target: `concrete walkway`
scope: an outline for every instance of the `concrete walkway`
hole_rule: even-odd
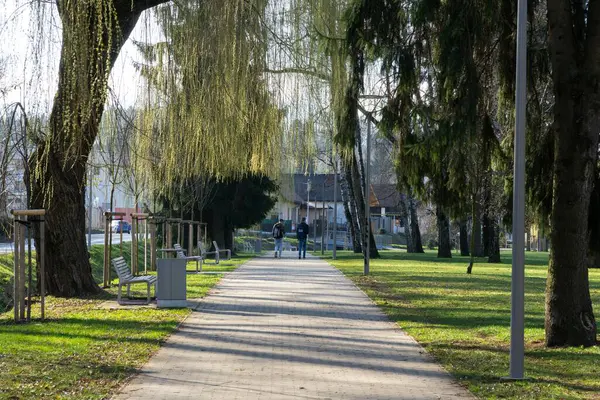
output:
[[[286,252],[283,259],[261,258],[252,260],[224,278],[216,288],[134,379],[126,385],[115,399],[270,399],[274,400],[297,399],[459,399],[472,398],[469,392],[454,383],[449,374],[436,364],[413,339],[399,329],[348,279],[327,263],[315,258],[298,260],[295,253]]]

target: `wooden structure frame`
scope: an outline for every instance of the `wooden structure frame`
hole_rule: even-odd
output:
[[[104,254],[103,277],[103,287],[107,289],[110,285],[111,279],[111,273],[110,264],[112,245],[112,229],[111,222],[114,220],[123,220],[123,218],[126,214],[123,212],[105,212],[105,239]],[[123,239],[123,230],[121,227],[120,232],[120,254],[122,257]]]
[[[172,222],[177,224],[177,243],[180,243],[181,233],[181,228],[182,218],[166,218],[164,223],[166,224],[164,229],[165,233],[165,238],[166,242],[163,242],[163,247],[169,248],[173,248],[173,233],[171,227]]]
[[[150,234],[150,269],[155,272],[157,267],[156,261],[157,247],[157,226],[165,224],[165,220],[161,217],[151,216],[147,218],[147,222],[150,226],[149,232]]]
[[[194,222],[194,224],[197,224],[197,235],[196,240],[198,252],[198,256],[202,256],[202,251],[201,244],[202,242],[206,244],[207,232],[207,226],[208,224],[204,222]],[[204,235],[201,234],[202,228],[203,226],[204,230]],[[193,253],[189,253],[187,254],[191,254]]]
[[[139,259],[138,244],[139,222],[143,220],[144,226],[144,273],[147,273],[147,253],[148,231],[148,222],[149,214],[145,213],[131,213],[132,222],[131,239],[131,271],[133,275],[139,274]]]
[[[14,284],[13,288],[14,316],[15,322],[31,321],[32,288],[33,284],[31,252],[31,223],[39,223],[40,233],[39,265],[37,267],[40,278],[40,293],[41,319],[45,319],[45,209],[32,209],[28,210],[10,210],[14,218],[14,241],[15,245],[14,254]],[[25,240],[27,235],[28,241],[28,261],[26,266],[25,247]]]

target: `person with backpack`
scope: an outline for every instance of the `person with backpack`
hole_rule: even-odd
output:
[[[278,257],[278,253],[279,251],[279,258],[281,258],[281,254],[283,245],[283,239],[285,234],[284,221],[285,220],[281,219],[275,224],[274,225],[272,230],[272,234],[275,240],[275,258],[277,258]]]
[[[305,222],[307,218],[303,217],[301,223],[298,225],[296,230],[298,242],[298,258],[306,258],[306,245],[309,232],[309,225]]]

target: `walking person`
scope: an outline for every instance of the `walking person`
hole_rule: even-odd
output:
[[[296,233],[297,231],[298,247],[298,258],[306,258],[306,251],[307,239],[309,232],[309,226],[305,221],[307,220],[303,216],[301,223],[297,226]]]
[[[272,231],[273,238],[275,239],[275,258],[277,258],[279,252],[279,258],[281,258],[281,254],[283,245],[283,239],[285,234],[284,221],[285,220],[281,219],[275,224],[274,225]]]

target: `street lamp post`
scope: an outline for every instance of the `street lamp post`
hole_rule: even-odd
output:
[[[512,262],[511,303],[511,333],[510,356],[510,379],[524,379],[524,225],[525,203],[525,154],[526,100],[527,14],[527,0],[518,0],[517,28],[516,85],[515,103],[516,111],[514,149],[513,211],[513,239]]]
[[[370,271],[370,200],[370,163],[371,141],[371,131],[370,114],[366,114],[367,128],[367,150],[365,166],[365,230],[365,239],[363,246],[365,250],[364,265],[364,275],[368,275]]]

